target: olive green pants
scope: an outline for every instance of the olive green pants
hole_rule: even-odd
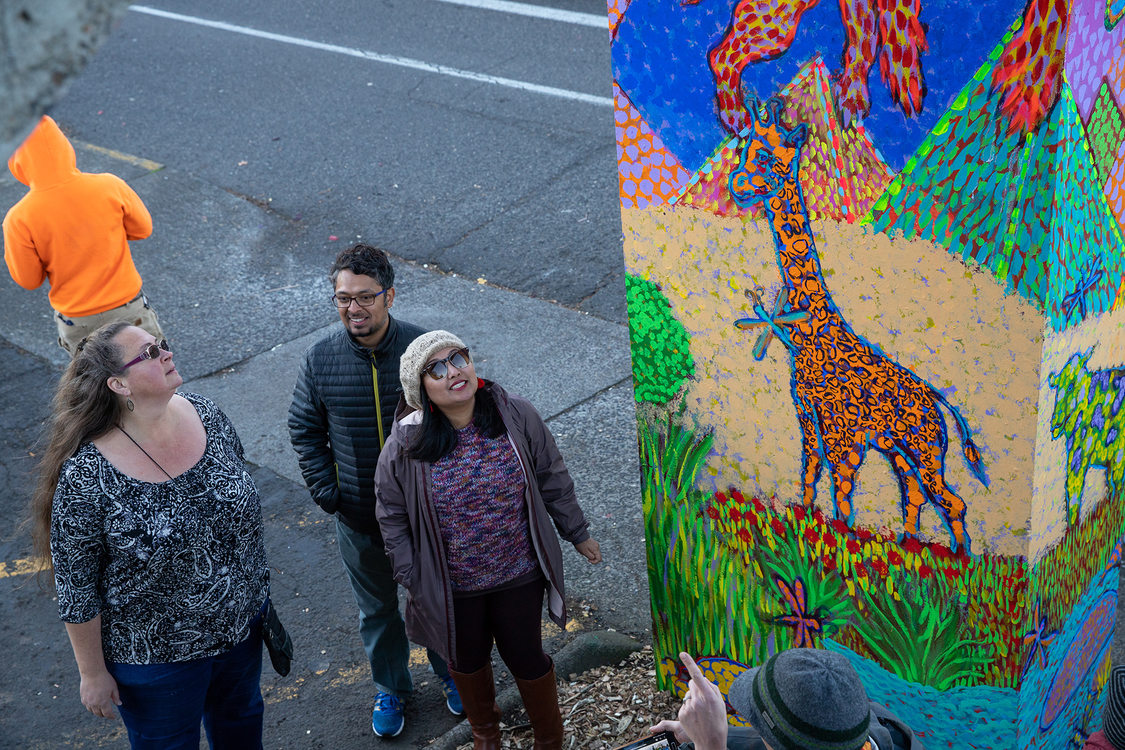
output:
[[[142,292],[135,298],[129,302],[116,308],[92,315],[79,317],[67,317],[56,311],[54,316],[58,331],[58,344],[73,357],[81,341],[100,327],[110,322],[124,321],[141,328],[155,336],[158,341],[165,337],[159,323],[157,315]]]

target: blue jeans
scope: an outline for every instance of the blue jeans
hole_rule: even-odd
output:
[[[350,581],[360,614],[360,635],[370,664],[373,680],[378,691],[390,693],[401,699],[409,697],[414,689],[409,668],[409,647],[404,624],[398,605],[398,586],[393,578],[391,565],[379,534],[368,534],[353,530],[337,518],[336,523],[337,538],[344,566]],[[439,654],[427,648],[427,654],[433,671],[440,677],[448,677],[448,666]]]
[[[224,654],[175,663],[140,665],[107,663],[107,667],[117,683],[122,703],[119,709],[133,750],[199,750],[200,724],[204,726],[211,750],[250,750],[262,748],[263,710],[260,682],[263,646],[259,618],[253,624],[248,638]]]

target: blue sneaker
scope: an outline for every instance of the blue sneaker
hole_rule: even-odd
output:
[[[392,694],[384,692],[380,692],[375,695],[372,719],[372,728],[375,734],[380,737],[393,737],[401,733],[404,726],[404,717],[402,701]]]
[[[464,714],[464,708],[452,676],[448,675],[439,678],[442,684],[442,690],[446,700],[446,706],[451,713],[456,716],[460,716]]]

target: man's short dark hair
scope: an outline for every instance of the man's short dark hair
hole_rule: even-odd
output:
[[[345,269],[356,275],[365,275],[376,279],[384,290],[393,287],[395,272],[385,252],[377,248],[360,243],[341,251],[337,256],[330,270],[330,280],[334,286],[339,272]]]

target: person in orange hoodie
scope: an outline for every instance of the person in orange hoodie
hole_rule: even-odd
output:
[[[13,280],[24,288],[35,289],[49,279],[49,296],[58,330],[58,342],[72,357],[83,339],[106,322],[121,320],[142,328],[160,340],[164,338],[156,314],[142,292],[142,281],[131,256],[128,241],[147,238],[152,232],[152,218],[138,195],[120,178],[109,173],[91,174],[78,171],[74,148],[52,118],[45,116],[7,162],[14,177],[31,190],[9,210],[3,221],[4,257]]]

